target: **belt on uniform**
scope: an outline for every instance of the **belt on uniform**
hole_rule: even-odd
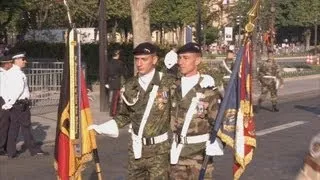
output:
[[[265,75],[264,77],[263,75],[263,78],[272,79],[276,79],[276,76]]]
[[[165,133],[157,136],[145,138],[141,138],[141,140],[142,144],[147,146],[150,145],[158,144],[166,141],[167,139],[168,141],[168,134],[167,132]],[[134,138],[138,138],[138,136],[132,132],[132,134],[136,137]]]
[[[192,136],[188,136],[184,137],[176,134],[173,134],[173,140],[174,140],[179,144],[195,144],[205,142],[209,140],[209,135],[208,133],[206,134]]]
[[[29,99],[25,98],[26,99],[20,99],[15,102],[15,104],[29,104],[29,102],[30,104]]]

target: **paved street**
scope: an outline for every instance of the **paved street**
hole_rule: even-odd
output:
[[[247,180],[256,180],[258,175],[260,180],[267,180],[271,179],[280,180],[290,180],[294,178],[302,165],[311,137],[319,132],[320,122],[320,105],[319,96],[311,98],[305,98],[297,101],[286,101],[280,105],[280,113],[273,113],[268,110],[269,106],[267,103],[265,106],[256,117],[256,121],[258,138],[258,147],[253,161],[249,166],[242,179]],[[43,179],[54,180],[55,176],[53,166],[53,144],[47,144],[43,148],[50,152],[52,156],[31,158],[28,152],[21,154],[17,159],[9,160],[5,157],[0,157],[0,180],[41,180]],[[101,160],[104,175],[107,179],[116,180],[120,180],[125,179],[126,173],[126,169],[127,134],[124,128],[119,139],[113,139],[103,136],[98,137],[99,152]],[[221,180],[231,179],[231,165],[232,157],[228,149],[224,157],[215,158],[216,169],[215,174],[216,179]],[[94,179],[93,164],[90,164],[88,169],[84,173],[85,179]]]

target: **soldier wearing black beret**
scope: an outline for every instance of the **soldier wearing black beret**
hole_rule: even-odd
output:
[[[169,179],[169,149],[170,145],[168,139],[168,133],[170,129],[170,115],[169,111],[170,107],[170,86],[175,83],[175,78],[170,75],[161,73],[154,68],[158,60],[157,52],[158,48],[150,42],[144,42],[135,47],[133,51],[135,64],[138,74],[134,77],[128,79],[121,90],[121,97],[124,103],[121,108],[119,114],[109,121],[99,125],[91,125],[88,129],[94,129],[98,134],[102,133],[112,137],[118,137],[119,129],[130,124],[131,137],[129,143],[129,162],[128,171],[129,175],[128,179],[158,179],[165,180]]]
[[[193,53],[200,54],[201,54],[201,47],[200,45],[196,43],[191,42],[189,43],[188,43],[183,46],[179,49],[178,48],[177,54]]]
[[[181,80],[171,98],[171,113],[171,127],[173,135],[170,155],[171,167],[170,179],[198,179],[202,163],[206,154],[211,156],[223,154],[223,146],[220,138],[218,136],[214,143],[211,143],[209,139],[210,135],[210,130],[218,110],[219,106],[220,95],[216,88],[214,79],[209,75],[200,73],[198,70],[198,66],[201,62],[202,58],[201,48],[199,44],[195,43],[187,43],[178,50],[177,53],[179,57],[178,62],[179,68],[182,75]],[[212,179],[213,164],[209,162],[205,176],[205,179]]]

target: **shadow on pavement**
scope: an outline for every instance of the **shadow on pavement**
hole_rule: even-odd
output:
[[[309,106],[295,105],[294,108],[303,110],[309,112],[313,113],[317,115],[320,115],[320,105],[314,106]]]

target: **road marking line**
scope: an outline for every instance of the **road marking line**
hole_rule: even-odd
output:
[[[281,125],[266,129],[262,130],[256,132],[256,136],[261,136],[275,132],[279,131],[293,127],[307,123],[307,121],[296,121],[294,122],[293,122]]]

